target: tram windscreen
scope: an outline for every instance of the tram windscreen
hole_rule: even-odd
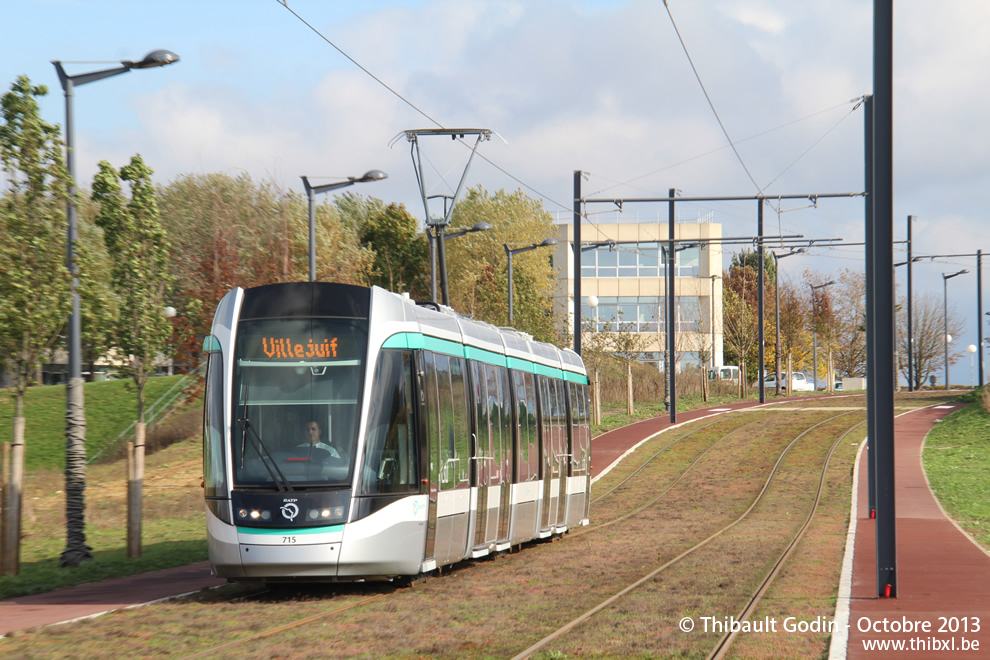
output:
[[[349,485],[359,416],[359,400],[367,338],[367,320],[293,318],[244,321],[238,325],[233,378],[234,405],[232,447],[235,487],[287,488]]]

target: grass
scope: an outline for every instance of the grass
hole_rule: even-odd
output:
[[[86,542],[92,549],[93,559],[76,568],[64,569],[58,566],[59,557],[65,548],[64,476],[51,470],[37,471],[26,479],[23,503],[20,575],[0,577],[0,598],[6,598],[198,562],[207,559],[202,493],[200,487],[201,441],[192,439],[171,446],[147,458],[143,504],[142,557],[135,559],[126,558],[126,485],[122,463],[90,466],[87,472],[86,507]]]
[[[969,406],[948,416],[931,431],[925,442],[923,462],[932,490],[949,515],[984,547],[990,549],[990,484],[986,477],[990,469],[990,413],[984,407],[978,395],[968,395],[962,398],[971,402]]]
[[[202,561],[207,558],[200,482],[201,446],[197,428],[199,412],[194,404],[188,412],[183,437],[190,438],[148,457],[145,494],[144,551],[141,559],[126,559],[124,467],[121,462],[91,466],[88,471],[86,541],[94,549],[94,559],[75,569],[59,569],[57,563],[64,546],[64,481],[60,472],[64,450],[63,424],[64,390],[58,386],[33,389],[27,413],[29,430],[34,416],[38,422],[36,428],[43,428],[43,404],[58,408],[58,414],[49,413],[50,437],[34,440],[35,446],[50,446],[50,468],[33,467],[26,480],[24,501],[25,507],[20,576],[0,578],[0,598],[46,591],[72,585]],[[950,513],[985,544],[990,548],[990,507],[986,484],[978,477],[990,468],[990,442],[978,442],[990,436],[990,417],[976,404],[947,418],[929,437],[926,465],[933,487]],[[87,412],[90,420],[86,443],[92,448],[99,429],[114,425],[97,417],[115,410],[118,430],[101,435],[110,440],[133,420],[133,392],[127,392],[122,381],[86,384]],[[637,402],[635,415],[626,416],[624,404],[603,405],[602,424],[593,429],[594,436],[635,421],[666,415],[662,402]],[[703,403],[700,396],[680,397],[677,402],[679,412],[729,403],[738,400],[723,393]],[[0,405],[0,420],[9,419],[11,406],[8,400]],[[174,378],[151,379],[163,391]],[[932,452],[940,462],[928,464]]]
[[[30,387],[25,398],[25,470],[28,474],[43,469],[63,470],[65,458],[65,423],[66,389],[64,385]],[[101,382],[86,383],[84,387],[87,425],[86,432],[87,455],[92,456],[116,439],[137,418],[137,392],[131,378]],[[183,377],[181,375],[150,378],[145,388],[145,401],[146,409]],[[15,403],[12,396],[1,396],[0,401],[0,439],[6,442],[12,440],[13,418]]]

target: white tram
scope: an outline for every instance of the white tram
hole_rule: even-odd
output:
[[[445,308],[419,304],[385,290],[330,283],[288,283],[230,291],[220,302],[204,349],[208,356],[204,424],[204,481],[210,562],[217,576],[235,580],[337,580],[378,579],[425,573],[465,559],[476,558],[588,523],[590,503],[590,431],[586,372],[579,356],[513,331],[466,319]]]

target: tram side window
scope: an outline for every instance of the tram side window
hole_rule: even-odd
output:
[[[570,382],[569,386],[572,426],[572,455],[573,475],[585,474],[590,464],[590,419],[586,385]]]
[[[365,495],[419,492],[418,468],[414,431],[412,371],[412,354],[407,351],[384,350],[379,356],[374,376],[366,436],[366,443],[359,492]]]
[[[517,427],[519,431],[519,451],[517,469],[517,482],[521,483],[539,478],[539,460],[537,422],[537,410],[534,375],[530,373],[512,371],[517,405]]]
[[[426,379],[429,443],[437,463],[431,463],[431,483],[438,484],[441,490],[449,490],[467,481],[469,455],[467,451],[469,432],[463,374],[464,370],[464,359],[440,354],[424,353],[424,370]]]
[[[226,497],[227,489],[224,454],[224,431],[223,366],[222,354],[218,351],[208,354],[206,385],[204,401],[204,497]]]
[[[497,467],[499,482],[511,480],[512,474],[511,413],[511,406],[509,402],[508,379],[508,370],[503,366],[485,365],[488,387],[489,422],[491,427],[494,463]]]

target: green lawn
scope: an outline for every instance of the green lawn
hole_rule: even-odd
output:
[[[25,471],[30,473],[42,468],[63,470],[65,457],[65,424],[66,390],[64,385],[31,387],[28,391],[25,400]],[[137,391],[131,379],[86,383],[84,388],[87,424],[86,435],[87,455],[91,457],[112,441],[135,420],[137,415]],[[11,442],[13,431],[14,398],[5,392],[0,398],[0,442]],[[181,375],[150,378],[144,392],[146,409],[182,378]]]
[[[963,398],[970,401],[969,406],[948,416],[932,430],[926,440],[923,456],[924,467],[933,491],[950,516],[979,541],[986,548],[990,548],[990,481],[986,478],[990,470],[990,413],[984,409],[979,396],[969,395]]]

